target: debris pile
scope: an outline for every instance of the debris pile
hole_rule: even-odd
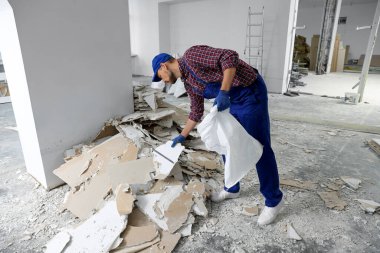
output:
[[[210,193],[211,189],[207,182],[210,177],[222,170],[222,164],[217,153],[206,151],[196,132],[191,135],[192,146],[188,149],[178,143],[173,149],[171,139],[178,135],[188,116],[185,111],[163,102],[163,93],[145,86],[134,86],[134,102],[136,112],[119,119],[108,120],[91,145],[78,145],[65,152],[65,163],[53,172],[70,186],[71,190],[66,195],[62,206],[84,222],[75,228],[68,228],[57,234],[46,246],[48,252],[171,252],[182,236],[189,236],[196,216],[208,216],[208,211],[205,202]]]

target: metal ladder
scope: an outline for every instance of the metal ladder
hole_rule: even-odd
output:
[[[256,12],[251,10],[251,7],[248,8],[248,13],[246,33],[246,37],[244,53],[246,59],[249,65],[259,70],[260,74],[262,72],[263,62],[263,42],[264,20],[264,5],[261,11]]]

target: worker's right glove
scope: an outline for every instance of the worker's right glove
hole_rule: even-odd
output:
[[[230,107],[230,102],[229,93],[228,91],[220,90],[218,96],[215,98],[214,105],[218,106],[217,107],[218,111],[222,111]]]
[[[173,142],[171,146],[173,148],[177,145],[175,144],[181,143],[181,144],[185,141],[186,137],[184,137],[184,136],[180,134],[181,135],[179,135],[172,140]]]

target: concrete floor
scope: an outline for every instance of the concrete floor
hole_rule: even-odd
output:
[[[306,86],[298,86],[290,90],[312,93],[315,95],[319,95],[338,96],[344,97],[345,92],[357,92],[358,88],[353,90],[352,87],[359,81],[360,73],[334,72],[324,75],[317,75],[313,72],[309,72],[309,75],[302,78],[301,81],[307,84]],[[380,105],[380,74],[369,74],[367,80],[364,92],[363,102],[367,102],[373,104]]]
[[[380,202],[380,158],[365,145],[364,141],[374,138],[380,138],[380,106],[369,104],[351,105],[343,104],[338,100],[312,96],[288,97],[276,94],[269,95],[271,119],[272,143],[277,159],[281,177],[314,181],[319,185],[317,190],[310,191],[283,187],[286,201],[285,209],[274,224],[261,228],[256,225],[257,217],[249,217],[241,214],[242,207],[258,203],[262,206],[262,198],[260,194],[256,172],[252,171],[242,182],[242,198],[227,201],[218,204],[208,203],[210,217],[201,219],[197,217],[192,236],[181,240],[175,251],[180,252],[380,252],[380,214],[365,214],[354,199],[361,198]],[[0,205],[0,252],[41,252],[46,242],[62,227],[78,221],[67,211],[61,212],[60,206],[68,187],[64,186],[48,192],[43,189],[26,173],[17,131],[7,128],[15,126],[11,104],[0,104]],[[341,176],[352,176],[362,180],[362,187],[356,191],[344,187],[340,192],[341,198],[349,204],[343,212],[327,209],[317,193],[325,189],[320,185],[327,182],[329,178],[335,178]],[[295,242],[287,238],[285,227],[287,222],[291,223],[304,240]],[[302,147],[312,150],[307,154]],[[188,101],[187,97],[179,99],[184,102]],[[210,221],[218,222],[211,226]],[[337,133],[332,136],[329,132]]]

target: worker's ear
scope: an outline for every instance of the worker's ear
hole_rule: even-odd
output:
[[[167,70],[167,66],[166,63],[162,63],[159,65],[163,68],[161,69]]]

